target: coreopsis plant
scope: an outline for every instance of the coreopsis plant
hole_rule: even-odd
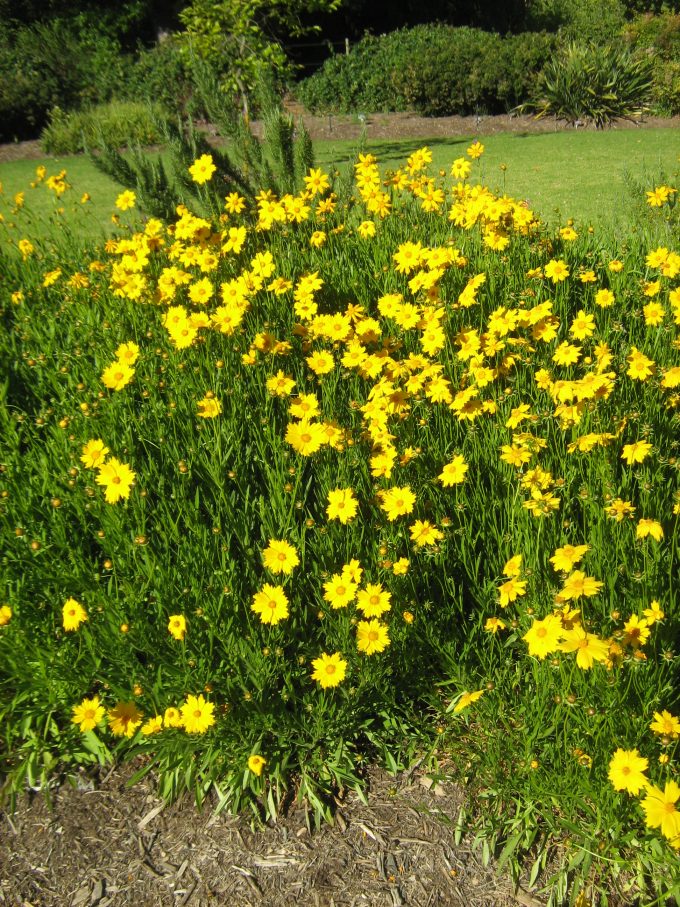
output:
[[[395,772],[420,760],[457,771],[479,803],[494,803],[479,820],[488,840],[537,848],[536,878],[552,843],[572,878],[571,853],[586,854],[596,880],[620,865],[663,893],[677,840],[675,775],[679,734],[676,692],[678,463],[680,269],[673,243],[637,233],[623,245],[573,222],[548,229],[525,203],[479,183],[484,148],[472,141],[465,156],[438,172],[430,149],[420,149],[389,174],[369,152],[354,162],[351,189],[322,168],[311,168],[298,188],[262,184],[256,194],[220,189],[219,211],[188,204],[145,222],[133,206],[108,240],[82,248],[42,243],[8,217],[3,224],[0,351],[12,374],[0,414],[6,451],[0,464],[4,583],[0,608],[0,672],[7,694],[5,745],[16,791],[55,755],[70,767],[143,755],[168,799],[187,789],[236,810],[250,802],[272,818],[289,790],[327,817],[339,788],[361,790],[366,759],[380,759]],[[198,199],[216,192],[220,176],[206,150],[184,169]],[[52,193],[45,173],[34,190]]]

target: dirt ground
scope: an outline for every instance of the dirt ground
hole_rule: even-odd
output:
[[[521,890],[514,896],[510,883],[482,865],[479,854],[464,837],[459,846],[454,843],[454,829],[463,797],[460,790],[448,784],[427,787],[428,779],[415,776],[397,780],[377,771],[371,772],[367,807],[352,793],[338,809],[335,824],[309,832],[302,807],[297,807],[275,825],[253,831],[248,818],[214,813],[209,806],[199,813],[189,797],[167,807],[157,798],[152,780],[145,779],[129,789],[125,784],[133,770],[129,767],[116,769],[96,784],[84,777],[79,789],[67,784],[52,792],[51,808],[42,795],[26,795],[13,815],[0,815],[0,904],[16,907],[146,907],[227,905],[231,907],[484,907],[510,907],[517,904],[539,907],[540,902]]]
[[[457,137],[488,136],[501,133],[530,134],[564,131],[572,131],[574,127],[553,118],[535,119],[529,116],[504,115],[486,116],[453,116],[437,118],[428,118],[406,113],[318,116],[312,116],[296,103],[288,102],[285,108],[297,119],[301,118],[313,141],[333,141],[359,139],[365,128],[367,140],[385,140],[420,139],[424,141]],[[25,159],[34,160],[48,157],[41,149],[38,140],[0,145],[0,163]],[[611,129],[659,128],[680,128],[679,116],[671,118],[648,117],[638,123],[619,119]],[[254,134],[261,134],[263,125],[256,120],[253,125]],[[206,124],[208,135],[215,133]],[[591,125],[578,128],[592,129]]]

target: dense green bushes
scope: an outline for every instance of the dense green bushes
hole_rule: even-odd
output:
[[[106,145],[115,147],[153,144],[161,140],[161,130],[159,126],[164,116],[163,108],[156,104],[127,101],[113,101],[84,110],[67,113],[58,108],[52,109],[49,123],[41,135],[41,143],[44,150],[52,154],[65,154],[82,152],[88,149],[100,149]]]
[[[377,37],[367,36],[346,55],[333,55],[317,73],[302,82],[296,90],[300,101],[313,112],[343,113],[414,110],[426,116],[503,113],[529,101],[548,112],[571,119],[590,119],[599,123],[645,108],[662,115],[680,114],[680,14],[643,15],[626,26],[623,33],[607,32],[611,45],[585,40],[582,34],[575,42],[567,29],[556,33],[533,32],[504,36],[478,29],[427,24]],[[549,62],[562,58],[574,64],[568,73],[554,71]],[[546,97],[552,99],[545,108]]]
[[[394,32],[380,38],[366,37],[347,55],[332,56],[317,73],[300,84],[298,97],[310,110],[340,112],[401,110],[413,108],[426,115],[504,112],[525,99],[530,86],[544,62],[556,45],[556,37],[540,33],[531,33],[503,38],[498,35],[477,29],[432,25],[425,25]]]
[[[48,23],[38,23],[19,29],[6,29],[0,33],[0,140],[36,137],[46,120],[49,110],[54,106],[70,109],[110,100],[124,80],[125,68],[118,41],[91,28],[79,31],[61,19]]]
[[[659,114],[668,116],[680,114],[680,13],[666,12],[655,16],[647,14],[639,17],[629,24],[624,31],[624,37],[629,46],[651,61],[653,81],[652,96],[652,106]]]
[[[438,28],[438,40],[434,41],[425,56],[406,62],[400,73],[404,91],[416,111],[426,116],[479,113],[488,114],[507,112],[527,98],[542,66],[556,46],[555,36],[539,33],[530,33],[502,38],[498,35],[469,28]]]

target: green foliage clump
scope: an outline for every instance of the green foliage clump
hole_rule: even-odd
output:
[[[80,31],[60,20],[47,23],[37,23],[27,27],[6,30],[0,37],[0,141],[36,137],[47,120],[49,111],[53,106],[69,109],[109,101],[126,76],[118,41],[91,28]]]
[[[412,109],[431,116],[480,112],[489,113],[505,112],[527,98],[530,87],[545,60],[554,49],[556,38],[541,32],[505,37],[478,29],[430,25],[397,31],[379,38],[367,36],[347,55],[336,55],[330,58],[319,71],[298,86],[297,93],[302,103],[314,112],[398,111]]]
[[[527,98],[539,72],[555,47],[555,37],[542,33],[529,33],[503,38],[495,34],[467,28],[442,30],[441,39],[433,44],[424,57],[410,61],[402,71],[404,89],[414,109],[425,116],[480,113],[489,114],[507,112]]]
[[[128,100],[152,102],[159,104],[169,113],[202,115],[204,111],[197,99],[193,85],[190,62],[177,41],[170,38],[149,49],[141,49],[135,59],[131,59],[126,68],[124,83],[119,90],[121,96]]]
[[[599,127],[608,125],[618,118],[636,119],[649,109],[652,87],[651,65],[649,60],[634,55],[624,49],[571,42],[553,59],[546,64],[537,87],[535,99],[523,107],[536,109],[538,117],[549,115],[573,123],[590,122]]]
[[[273,74],[268,80],[264,74],[259,81],[256,102],[263,115],[264,133],[262,141],[255,136],[237,106],[234,98],[220,90],[216,74],[207,65],[197,62],[195,72],[197,98],[221,136],[230,139],[231,149],[213,147],[189,117],[186,121],[161,118],[157,123],[169,155],[169,166],[150,158],[137,146],[129,156],[123,156],[113,142],[103,142],[101,153],[91,156],[96,167],[126,188],[133,188],[144,210],[158,217],[171,218],[179,204],[189,204],[204,214],[216,216],[222,211],[226,193],[236,191],[252,200],[262,186],[279,193],[295,191],[302,187],[304,175],[314,163],[314,154],[309,135],[302,124],[296,126],[292,118],[283,111],[280,98],[275,89]],[[188,177],[189,167],[202,155],[209,155],[218,170],[208,186],[199,186]]]
[[[671,116],[680,114],[680,14],[667,11],[657,15],[641,15],[626,26],[623,34],[627,44],[638,53],[651,60],[653,84],[651,104],[653,110],[660,115]]]
[[[116,147],[155,144],[161,139],[161,125],[164,115],[161,106],[131,101],[113,101],[87,109],[68,113],[57,107],[51,111],[49,123],[41,135],[41,145],[48,154],[73,154],[92,149],[100,149],[107,145]]]

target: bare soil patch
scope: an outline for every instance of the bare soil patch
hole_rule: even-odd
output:
[[[334,825],[309,832],[302,807],[296,807],[275,825],[253,830],[248,818],[213,813],[211,803],[200,813],[188,797],[166,807],[156,795],[152,779],[127,787],[131,766],[116,769],[96,785],[84,776],[79,789],[66,784],[51,793],[51,806],[42,794],[25,796],[14,814],[0,817],[0,903],[25,907],[100,907],[172,905],[198,907],[209,905],[292,907],[494,907],[539,903],[523,892],[514,897],[509,882],[497,879],[492,869],[484,867],[469,840],[454,844],[454,827],[464,796],[455,786],[447,784],[426,788],[416,776],[398,781],[378,771],[370,772],[368,807],[352,794],[340,805]]]

